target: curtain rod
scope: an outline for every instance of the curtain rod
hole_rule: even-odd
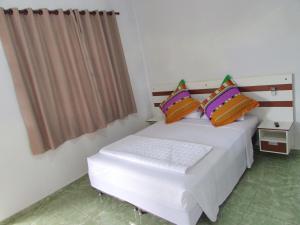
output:
[[[58,15],[59,10],[48,10],[49,14],[53,14]],[[107,11],[108,15],[114,15],[112,14],[119,15],[121,14],[119,12],[111,11]],[[26,9],[22,9],[24,10],[19,10],[19,13],[24,15],[28,14],[28,10]],[[4,10],[5,14],[13,14],[13,10],[11,9],[8,9]],[[40,9],[36,10],[33,10],[33,13],[40,14],[40,15],[43,14],[43,11]],[[66,10],[62,12],[65,13],[63,14],[70,15],[71,10]],[[82,15],[83,15],[87,12],[85,10],[81,10],[78,12]],[[96,11],[88,11],[90,14],[95,15],[96,15]],[[100,15],[103,14],[104,11],[98,11],[98,12]]]

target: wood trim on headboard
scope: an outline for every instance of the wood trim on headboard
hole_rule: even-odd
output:
[[[259,107],[293,107],[293,102],[291,101],[259,101]],[[154,103],[154,107],[159,107],[160,103]]]
[[[293,101],[261,101],[259,102],[260,104],[259,108],[260,107],[293,107]]]
[[[275,85],[265,85],[249,86],[239,87],[239,88],[241,92],[247,92],[266,91],[270,91],[272,87],[273,89],[274,87],[277,91],[286,90],[292,90],[293,88],[292,84],[277,84]],[[213,88],[211,89],[193,89],[189,90],[191,94],[209,94],[216,90],[217,89]],[[173,92],[171,91],[155,91],[157,92],[152,92],[152,96],[167,96],[171,94]]]
[[[239,90],[242,92],[248,92],[265,91],[269,91],[273,88],[277,89],[276,90],[276,91],[289,90],[293,90],[293,85],[291,84],[279,84],[275,85],[267,85],[253,86],[249,86],[239,87]]]

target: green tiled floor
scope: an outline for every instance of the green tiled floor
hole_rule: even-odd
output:
[[[269,154],[255,153],[255,162],[252,168],[246,172],[239,183],[225,203],[221,207],[217,223],[211,223],[204,215],[197,224],[200,225],[207,225],[211,224],[226,225],[300,225],[300,152],[293,151],[289,157]],[[84,177],[21,213],[7,221],[0,224],[37,225],[166,225],[170,223],[149,214],[140,216],[133,211],[133,206],[105,195],[100,198],[97,193],[97,191],[90,187],[87,176]]]

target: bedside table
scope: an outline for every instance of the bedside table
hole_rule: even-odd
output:
[[[153,117],[146,120],[146,122],[150,125],[151,125],[157,122],[162,120],[162,118]]]
[[[282,122],[278,121],[280,126],[281,127],[275,127],[274,122],[275,121],[269,121],[265,120],[267,121],[262,121],[258,127],[259,133],[259,141],[260,151],[288,155],[291,149],[292,144],[293,142],[293,122]]]

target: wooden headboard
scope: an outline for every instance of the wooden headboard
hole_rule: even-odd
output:
[[[240,78],[234,77],[235,82],[237,83],[241,92],[246,95],[260,102],[260,107],[250,113],[257,115],[262,120],[264,119],[278,121],[294,121],[294,95],[293,74],[285,74],[283,75],[264,76],[246,77]],[[193,97],[203,101],[206,97],[221,85],[222,80],[202,81],[187,81],[186,83]],[[164,84],[154,85],[152,91],[152,100],[154,108],[154,115],[157,117],[163,116],[158,106],[172,91],[176,87],[177,83],[166,83]]]

